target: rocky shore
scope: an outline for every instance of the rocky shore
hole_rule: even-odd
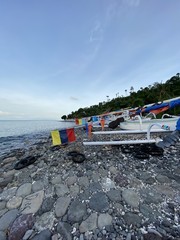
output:
[[[179,163],[180,155],[180,142],[164,150],[163,154],[158,156],[149,155],[149,158],[141,159],[134,156],[133,151],[125,153],[120,146],[86,146],[82,145],[83,139],[87,139],[85,131],[79,128],[74,130],[78,140],[69,144],[56,147],[52,147],[52,141],[50,137],[44,139],[40,142],[27,149],[21,149],[15,150],[0,159],[0,240],[61,240],[89,240],[93,239],[126,240],[161,240],[180,239],[180,167]],[[19,170],[14,170],[14,165],[21,159],[28,156],[34,156],[38,159],[32,164]],[[81,163],[76,163],[68,156],[68,152],[76,150],[84,154],[86,159]],[[117,136],[110,136],[103,135],[99,136],[93,136],[92,140],[100,140],[113,138],[116,140]],[[134,136],[118,136],[119,139],[128,138],[140,138],[144,136],[138,135]]]

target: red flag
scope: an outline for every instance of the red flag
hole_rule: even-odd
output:
[[[76,140],[75,133],[74,132],[74,128],[71,128],[66,130],[67,132],[68,142],[72,142]]]

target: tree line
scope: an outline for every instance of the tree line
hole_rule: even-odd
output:
[[[130,89],[130,92],[128,96],[117,96],[111,100],[88,107],[84,108],[80,108],[76,111],[72,112],[66,116],[67,115],[64,115],[60,118],[65,119],[79,118],[97,115],[99,115],[106,112],[119,110],[122,109],[129,108],[142,107],[148,104],[152,103],[161,102],[164,100],[174,98],[180,96],[180,73],[178,73],[174,76],[173,76],[168,80],[164,83],[154,82],[154,84],[144,88],[142,87],[136,92],[135,93],[133,85]],[[179,115],[180,113],[180,107],[175,107],[175,108],[169,110],[166,112],[170,114]],[[124,91],[127,92],[127,90]]]

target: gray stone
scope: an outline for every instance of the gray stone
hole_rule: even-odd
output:
[[[0,231],[4,231],[7,230],[7,229],[11,223],[15,220],[18,214],[18,210],[16,209],[12,209],[14,210],[11,210],[5,213],[0,219]]]
[[[59,175],[55,176],[55,177],[51,179],[51,183],[55,185],[55,184],[59,184],[62,183],[62,179],[60,175]]]
[[[31,183],[26,183],[22,185],[18,188],[16,195],[17,196],[25,197],[31,193],[31,189],[32,185]]]
[[[118,171],[114,166],[111,166],[109,169],[110,173],[112,173],[112,174],[116,175]]]
[[[160,192],[158,193],[168,196],[166,197],[174,198],[175,194],[174,190],[170,187],[166,185],[158,185],[154,186],[157,192]]]
[[[136,214],[129,212],[130,213],[125,213],[124,218],[125,221],[127,225],[131,225],[131,224],[139,227],[141,225],[142,219],[141,217]]]
[[[70,186],[70,195],[73,197],[75,197],[79,194],[80,190],[78,185],[74,185]]]
[[[4,215],[8,210],[6,207],[5,209],[1,210],[0,211],[0,217]]]
[[[168,177],[160,174],[156,176],[157,181],[161,183],[170,183],[171,181]]]
[[[6,240],[7,239],[6,236],[5,232],[1,231],[0,232],[0,240]]]
[[[148,204],[155,203],[153,204],[158,204],[163,201],[163,197],[157,192],[152,189],[144,189],[146,188],[140,190],[141,195],[144,199],[144,203]]]
[[[86,216],[86,204],[84,203],[82,203],[77,200],[76,200],[72,202],[69,208],[68,213],[68,220],[73,223],[78,222],[80,222],[83,218],[85,214]]]
[[[82,222],[79,228],[80,232],[82,233],[96,229],[97,225],[97,213],[92,213],[86,220]]]
[[[36,192],[44,189],[44,185],[42,181],[40,180],[33,182],[32,187],[32,192],[36,193],[34,192]]]
[[[6,206],[9,210],[12,209],[18,208],[20,206],[22,202],[22,197],[15,196],[8,201]]]
[[[49,197],[45,199],[42,204],[39,210],[38,211],[38,215],[42,215],[43,213],[48,212],[52,210],[55,202],[55,199],[53,197]]]
[[[104,227],[112,224],[112,217],[107,213],[103,214],[100,214],[98,218],[98,227],[101,229]]]
[[[20,209],[22,214],[35,213],[38,211],[41,206],[41,205],[43,201],[44,195],[44,191],[42,190],[38,192],[37,192],[25,197],[23,200],[21,207],[21,209]]]
[[[32,240],[51,240],[52,233],[51,233],[49,229],[46,229],[42,231],[31,239]]]
[[[27,230],[23,237],[23,240],[28,240],[33,233],[35,231],[31,229],[32,230]]]
[[[102,181],[102,186],[105,191],[109,191],[110,189],[115,188],[115,184],[111,179],[106,177],[107,178],[103,178]]]
[[[29,171],[23,171],[19,173],[17,177],[18,182],[21,184],[27,183],[31,183],[32,180],[30,175]]]
[[[125,202],[131,206],[135,208],[138,208],[140,199],[138,195],[132,190],[130,189],[125,189],[122,193],[122,197]]]
[[[108,211],[109,207],[109,204],[108,199],[105,193],[101,192],[98,192],[96,193],[90,198],[89,205],[91,209],[93,209],[98,212],[103,212]]]
[[[92,192],[102,191],[102,187],[100,183],[98,182],[93,182],[89,184],[89,191]]]
[[[13,187],[8,189],[7,189],[3,191],[0,195],[0,200],[4,200],[8,201],[10,199],[15,195],[16,195],[17,187]]]
[[[120,202],[121,200],[121,190],[111,189],[108,193],[107,191],[107,195],[111,201],[116,202]]]
[[[69,189],[66,185],[62,184],[59,184],[55,186],[55,191],[59,198],[60,197],[64,196],[69,193]]]
[[[55,222],[55,217],[53,213],[51,212],[47,212],[43,214],[40,217],[36,217],[36,221],[35,226],[38,231],[41,231],[43,229],[51,229],[53,228],[54,220]]]
[[[66,212],[69,206],[71,199],[68,197],[62,197],[58,198],[58,199],[56,203],[55,209],[55,213],[57,217],[62,217]]]
[[[12,182],[13,178],[13,176],[10,176],[5,178],[1,180],[0,181],[0,187],[4,188],[5,187],[11,182]]]
[[[0,210],[3,210],[6,206],[6,201],[0,201]]]
[[[77,182],[77,176],[72,176],[68,178],[66,182],[68,186],[72,185]]]
[[[59,222],[57,226],[57,232],[65,238],[62,239],[71,240],[72,240],[72,233],[71,235],[72,228],[70,224],[66,222]]]
[[[80,177],[79,180],[79,184],[83,189],[83,187],[86,188],[89,186],[89,181],[87,177],[87,176],[83,177]]]

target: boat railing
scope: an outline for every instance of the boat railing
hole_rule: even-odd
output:
[[[154,124],[150,124],[147,130],[147,139],[150,140],[150,133],[153,126],[157,126],[161,128],[162,128],[162,125],[158,123],[152,123]]]

